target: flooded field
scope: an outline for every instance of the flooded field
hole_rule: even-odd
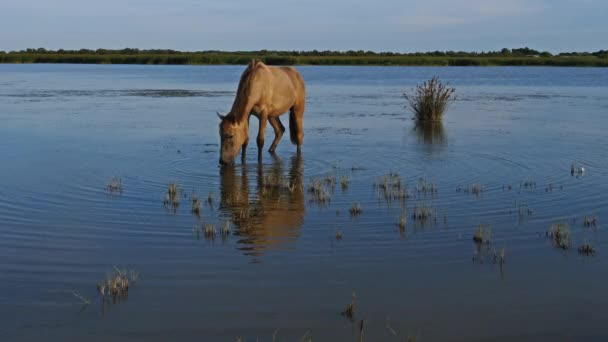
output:
[[[220,169],[217,111],[229,111],[243,66],[0,65],[0,338],[4,341],[238,341],[359,341],[362,319],[365,341],[578,341],[608,340],[608,303],[608,231],[608,69],[578,68],[298,67],[307,82],[308,101],[304,119],[304,145],[300,155],[285,135],[274,156],[266,152],[274,133],[268,128],[262,163],[258,162],[255,144],[250,144],[246,163]],[[401,94],[436,74],[456,88],[457,99],[448,110],[443,125],[428,129],[414,125]],[[252,117],[250,137],[257,135],[257,120]]]

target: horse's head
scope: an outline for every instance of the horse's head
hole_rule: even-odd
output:
[[[221,141],[220,160],[220,164],[233,164],[236,156],[239,152],[242,146],[248,140],[248,129],[246,120],[237,121],[234,116],[230,114],[223,116],[217,112],[218,117],[222,120],[219,126],[219,132]]]

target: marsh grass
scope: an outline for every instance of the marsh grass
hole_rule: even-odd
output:
[[[386,175],[382,176],[374,181],[373,185],[374,189],[377,189],[378,197],[382,199],[389,205],[394,201],[399,201],[403,204],[409,196],[408,195],[406,187],[400,175],[396,173],[391,172]]]
[[[179,193],[178,185],[174,182],[170,182],[167,187],[167,191],[163,203],[164,207],[176,209],[179,207],[179,198],[178,191]]]
[[[107,183],[105,189],[110,193],[118,193],[122,194],[123,190],[123,187],[122,178],[120,178],[114,177]]]
[[[328,189],[328,183],[330,187],[331,186],[330,182],[325,181],[325,182],[318,179],[311,179],[307,190],[309,195],[309,200],[311,203],[315,203],[320,206],[324,206],[328,205],[331,201],[330,189]]]
[[[551,225],[550,229],[546,232],[546,236],[552,239],[553,242],[556,247],[566,250],[571,247],[570,231],[567,225],[562,223],[556,223],[558,224]]]
[[[403,95],[407,101],[413,113],[416,120],[420,122],[437,122],[442,120],[445,111],[449,103],[455,99],[455,89],[449,86],[449,84],[444,85],[440,79],[436,76],[431,79],[418,86],[414,89],[412,94],[404,93]]]

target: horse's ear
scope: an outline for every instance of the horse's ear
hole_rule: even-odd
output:
[[[225,115],[223,115],[218,112],[216,112],[217,115],[220,119],[221,120],[223,121],[225,119]]]

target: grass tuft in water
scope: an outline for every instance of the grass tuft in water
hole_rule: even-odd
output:
[[[164,199],[163,204],[166,208],[171,207],[175,210],[179,205],[178,186],[176,183],[172,182],[168,184],[167,188],[167,192]]]
[[[556,247],[558,247],[565,250],[571,247],[570,235],[570,231],[567,225],[560,223],[551,226],[549,230],[546,232],[546,236],[552,239]]]
[[[587,217],[584,217],[583,226],[587,228],[594,227],[594,229],[597,225],[597,219],[595,216],[589,217],[585,216]]]
[[[414,89],[412,94],[404,93],[403,95],[407,101],[414,115],[414,118],[420,122],[434,122],[441,121],[448,104],[455,99],[455,89],[449,86],[449,84],[444,85],[442,81],[436,76],[431,79],[418,86]]]
[[[402,231],[402,232],[406,230],[407,220],[407,212],[405,208],[401,213],[398,224],[400,231]]]
[[[114,177],[107,183],[105,188],[107,192],[114,193],[122,193],[123,191],[123,187],[122,178],[120,178]]]
[[[347,190],[349,185],[349,180],[347,176],[345,175],[341,177],[341,187],[343,191]]]
[[[217,234],[217,232],[214,224],[204,224],[204,225],[203,229],[205,238],[210,240],[214,240]]]
[[[343,232],[340,230],[339,229],[336,233],[336,237],[335,235],[336,240],[342,240],[343,238]]]
[[[193,195],[191,200],[192,208],[191,207],[191,212],[197,216],[201,215],[200,214],[201,208],[201,202],[199,198],[197,196]]]
[[[308,187],[308,191],[310,202],[316,203],[321,206],[327,205],[331,202],[331,198],[330,191],[327,189],[326,184],[331,184],[317,179],[311,179]]]
[[[231,225],[229,221],[223,221],[221,227],[220,232],[222,239],[226,239],[230,235],[231,231]]]
[[[362,213],[362,209],[359,203],[353,203],[351,207],[350,206],[349,211],[351,215],[352,216],[357,216],[361,214]]]
[[[344,316],[351,320],[351,321],[354,320],[356,308],[356,296],[355,292],[353,292],[351,302],[345,306],[345,307],[341,313]]]
[[[131,270],[129,274],[126,269],[122,270],[114,266],[114,272],[107,277],[105,281],[99,281],[97,284],[97,290],[103,299],[107,296],[111,296],[115,299],[118,298],[122,298],[127,296],[129,289],[129,283],[134,284],[138,281],[139,274],[138,272]],[[128,274],[132,277],[129,279]]]
[[[590,256],[591,254],[591,256],[595,255],[596,251],[595,249],[590,243],[586,242],[579,246],[578,249],[579,254]]]
[[[473,241],[477,243],[485,243],[489,244],[491,240],[491,236],[492,232],[491,227],[490,225],[485,226],[481,224],[478,224],[475,232],[473,237]]]

